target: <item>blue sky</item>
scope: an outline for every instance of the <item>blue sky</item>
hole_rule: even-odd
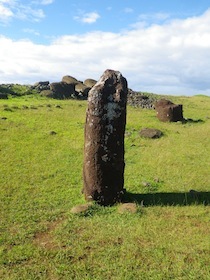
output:
[[[0,83],[23,83],[32,84],[40,80],[60,81],[64,75],[70,75],[82,80],[89,78],[98,79],[107,68],[118,70],[127,78],[129,87],[135,90],[166,94],[179,95],[210,94],[210,1],[199,0],[178,0],[174,1],[156,0],[108,0],[104,1],[92,0],[30,0],[26,1],[14,0],[0,0]]]

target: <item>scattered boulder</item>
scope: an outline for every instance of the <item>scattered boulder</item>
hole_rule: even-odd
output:
[[[96,81],[92,79],[88,79],[84,81],[86,82],[84,83],[71,76],[67,75],[63,77],[61,82],[56,82],[49,84],[48,83],[50,82],[39,82],[34,85],[33,89],[39,90],[37,91],[43,96],[56,99],[67,99],[71,98],[80,99],[87,99],[89,91],[96,82]]]
[[[160,130],[151,128],[145,128],[143,129],[139,132],[140,136],[146,138],[155,139],[160,138],[163,134]]]
[[[157,116],[160,121],[167,122],[172,122],[183,121],[183,106],[180,104],[175,104],[168,100],[164,99],[160,99],[159,101],[155,102],[154,106],[156,111]]]
[[[75,84],[68,84],[64,82],[55,82],[50,84],[50,89],[53,93],[53,98],[60,99],[67,99],[74,96],[76,94],[75,89]]]
[[[75,85],[75,89],[79,96],[86,98],[87,98],[88,94],[88,93],[91,88],[87,86],[83,83],[79,82],[79,83]]]
[[[55,135],[58,134],[54,131],[50,131],[49,135],[50,134],[51,135]]]
[[[79,83],[79,81],[75,78],[71,76],[67,75],[62,78],[62,82],[69,84],[74,84],[75,85]]]
[[[96,80],[92,79],[87,79],[82,83],[85,83],[83,84],[89,88],[91,88],[98,82]]]
[[[33,89],[34,89],[38,91],[39,92],[46,90],[49,90],[50,89],[50,85],[49,81],[41,81],[36,83],[30,88]]]

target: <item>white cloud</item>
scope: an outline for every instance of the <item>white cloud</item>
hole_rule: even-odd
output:
[[[150,14],[143,14],[139,15],[139,19],[142,20],[164,20],[169,18],[170,16],[169,14],[165,13],[154,13]]]
[[[0,23],[6,24],[12,19],[26,20],[35,21],[35,22],[39,21],[45,17],[44,11],[41,9],[37,7],[37,5],[45,5],[50,4],[54,1],[52,0],[44,0],[40,2],[34,1],[29,1],[28,4],[22,4],[20,0],[0,0]],[[35,8],[33,4],[37,4]]]
[[[7,20],[9,20],[14,16],[13,12],[10,8],[5,5],[5,2],[7,5],[7,2],[5,1],[0,1],[0,22],[5,23],[9,21]]]
[[[124,9],[124,12],[127,13],[132,13],[134,10],[131,8],[128,7]]]
[[[29,6],[21,6],[17,9],[15,17],[21,20],[27,20],[35,22],[38,22],[45,17],[45,15],[42,9],[35,9]]]
[[[91,24],[96,22],[100,17],[100,15],[96,12],[85,13],[80,11],[80,15],[74,17],[74,19],[82,22],[85,23]]]
[[[39,3],[43,5],[48,5],[53,3],[55,1],[53,0],[43,0]]]
[[[33,29],[28,28],[24,28],[23,31],[25,33],[33,34],[34,35],[38,36],[41,34],[39,32]]]
[[[30,4],[43,5],[48,5],[52,4],[55,0],[34,0],[30,2],[32,3]]]
[[[111,11],[112,9],[111,5],[110,7],[109,5],[106,9],[107,11]]]
[[[63,36],[58,38],[49,45],[38,45],[26,40],[15,41],[5,37],[0,37],[0,62],[1,68],[0,83],[6,82],[33,83],[40,80],[60,81],[64,75],[71,75],[81,80],[88,78],[98,79],[105,69],[109,68],[121,71],[128,81],[129,87],[137,90],[168,94],[181,94],[185,95],[200,94],[206,94],[210,95],[210,23],[210,8],[203,15],[182,20],[174,20],[163,25],[152,25],[148,27],[143,26],[121,33],[96,32],[86,33],[81,35]]]

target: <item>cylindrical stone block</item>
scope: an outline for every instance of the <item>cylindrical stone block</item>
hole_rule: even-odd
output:
[[[180,104],[175,104],[168,100],[162,99],[155,103],[155,107],[158,119],[161,121],[166,122],[168,121],[171,122],[183,121],[183,106]]]
[[[84,184],[83,190],[86,200],[93,200],[102,205],[110,205],[121,200],[124,193],[124,169],[125,165],[124,158],[124,137],[126,121],[126,112],[127,94],[128,90],[127,86],[127,82],[120,72],[111,70],[106,70],[99,80],[89,92],[88,99],[88,106],[86,114],[85,134],[84,153],[83,178]]]

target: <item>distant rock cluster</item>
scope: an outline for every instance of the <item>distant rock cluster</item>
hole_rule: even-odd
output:
[[[28,86],[28,94],[30,94],[30,91],[34,91],[38,92],[42,96],[57,99],[73,99],[86,100],[88,96],[89,90],[95,85],[97,81],[93,79],[89,78],[83,81],[77,80],[74,76],[65,75],[60,82],[54,82],[50,83],[49,81],[40,81],[35,83],[34,85]],[[155,95],[149,94],[150,95],[140,92],[136,92],[129,88],[128,94],[128,98],[127,103],[131,106],[138,107],[146,109],[154,109],[153,104],[157,99]],[[13,88],[14,84],[5,84],[0,86],[0,95],[0,99],[6,99],[8,96],[8,94],[15,95],[19,95],[13,92]],[[1,87],[3,87],[3,90],[1,90]]]
[[[80,99],[87,99],[88,93],[91,88],[95,85],[97,81],[93,79],[86,79],[84,82],[80,81],[73,77],[67,75],[62,78],[62,80],[63,81],[50,83],[49,81],[39,82],[35,83],[31,88],[36,90],[43,96],[49,97],[57,99],[67,99],[71,98]]]
[[[87,99],[89,90],[95,85],[97,81],[93,79],[87,79],[83,82],[78,80],[71,76],[68,75],[63,77],[61,82],[57,82],[51,83],[48,81],[35,83],[31,88],[37,90],[41,95],[57,99],[67,99],[71,98],[78,99]],[[128,96],[128,104],[135,107],[140,107],[146,109],[153,109],[153,105],[156,100],[155,97],[145,95],[144,93],[134,91],[131,89],[129,89]]]

